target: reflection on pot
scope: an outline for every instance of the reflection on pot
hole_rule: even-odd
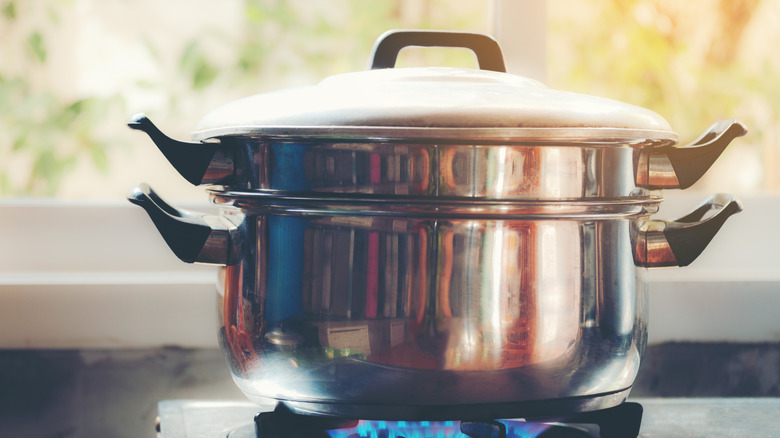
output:
[[[634,183],[635,165],[642,151],[628,147],[572,147],[564,144],[539,146],[517,144],[495,145],[466,144],[360,143],[324,143],[264,142],[230,139],[226,142],[237,152],[236,162],[243,164],[237,166],[235,178],[252,189],[270,191],[308,193],[334,193],[500,199],[560,199],[586,197],[599,198],[633,196],[642,190]]]
[[[492,227],[480,227],[478,221],[448,222],[442,228],[440,263],[446,266],[455,264],[454,268],[442,270],[439,276],[439,295],[453,298],[449,313],[455,317],[457,322],[452,323],[445,359],[445,369],[466,370],[501,369],[522,366],[532,362],[536,340],[537,304],[533,289],[537,282],[534,224],[520,222],[513,224],[501,222]],[[490,275],[475,276],[481,269]]]
[[[468,395],[473,399],[512,401],[520,397],[542,397],[533,391],[553,391],[556,397],[574,396],[598,382],[601,391],[607,378],[612,388],[629,387],[639,362],[625,359],[639,356],[644,347],[646,307],[637,307],[635,293],[646,293],[637,283],[631,252],[630,226],[633,220],[521,220],[312,215],[248,215],[240,229],[250,244],[241,251],[257,251],[222,269],[222,340],[238,383],[250,397],[288,399],[332,393],[357,400],[392,399],[402,386],[406,392],[428,376],[441,384],[454,375],[460,383],[443,392],[449,397],[462,397],[485,385],[491,387],[491,394]],[[341,372],[371,382],[382,397],[346,389]],[[605,375],[604,369],[620,370],[620,375]],[[418,398],[433,397],[415,392]]]
[[[581,249],[606,253],[591,240],[585,245],[581,238],[593,224],[570,221],[436,220],[349,216],[257,216],[256,225],[257,248],[266,248],[239,264],[223,268],[224,295],[222,317],[226,340],[234,361],[253,360],[265,350],[282,351],[299,360],[347,356],[360,357],[372,363],[416,369],[463,370],[500,370],[547,362],[566,355],[577,342],[582,325],[615,325],[614,320],[598,320],[594,309],[618,305],[622,296],[612,296],[603,286],[586,283],[597,276],[595,263],[583,263]],[[621,324],[630,340],[636,315],[617,312],[626,319]]]
[[[257,143],[252,141],[231,140],[227,141],[237,152],[236,161],[249,164],[237,166],[236,178],[253,187],[269,190],[288,192],[354,193],[400,195],[434,195],[436,185],[433,180],[435,174],[431,172],[437,152],[435,145],[415,144],[320,143],[309,143],[279,142]]]
[[[229,292],[231,291],[240,290],[242,286],[241,277],[242,271],[240,265],[232,265],[220,269],[220,277],[218,283],[218,295],[221,299],[219,303],[219,316],[222,321],[222,327],[220,331],[220,339],[230,352],[231,366],[244,372],[249,371],[249,365],[256,362],[259,358],[254,337],[260,332],[261,327],[256,327],[252,318],[246,318],[246,311],[252,312],[252,304],[243,299],[241,295]]]

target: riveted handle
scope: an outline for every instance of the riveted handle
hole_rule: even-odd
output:
[[[501,50],[496,40],[486,34],[446,31],[412,30],[391,30],[380,36],[375,43],[371,56],[370,69],[394,68],[397,57],[401,50],[406,47],[448,47],[470,49],[476,56],[480,69],[501,72],[507,72]]]
[[[672,221],[649,221],[640,232],[635,252],[635,261],[638,266],[647,267],[687,266],[699,256],[717,233],[728,218],[733,215],[742,211],[742,204],[731,195],[725,194],[718,194],[713,196],[687,215]]]
[[[640,157],[637,172],[637,186],[653,189],[676,188],[684,189],[689,187],[698,181],[707,171],[730,143],[736,138],[747,134],[747,128],[737,120],[724,120],[715,123],[698,138],[691,143],[683,146],[670,146],[651,149],[645,154]]]
[[[138,183],[128,195],[128,200],[134,204],[141,206],[147,213],[170,248],[178,258],[187,263],[197,263],[226,265],[231,263],[232,259],[231,249],[235,246],[232,241],[232,233],[236,227],[219,217],[177,209],[171,206],[161,198],[146,183]]]
[[[229,184],[233,177],[233,161],[229,151],[223,149],[220,143],[185,142],[172,139],[159,130],[145,114],[139,113],[131,117],[127,124],[132,129],[143,131],[150,137],[158,148],[178,172],[189,182],[194,185],[214,183],[219,184]]]

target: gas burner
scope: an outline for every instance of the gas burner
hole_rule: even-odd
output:
[[[613,438],[638,437],[642,415],[642,405],[628,402],[609,409],[572,414],[563,418],[536,418],[505,420],[463,421],[397,421],[355,420],[294,414],[281,405],[271,412],[264,412],[256,415],[254,427],[247,425],[233,430],[227,437],[234,438],[532,438],[586,438],[590,437]]]
[[[376,438],[469,438],[475,436],[522,438],[533,436],[544,438],[585,436],[594,437],[637,437],[636,431],[641,420],[641,437],[741,437],[762,438],[777,437],[777,420],[780,416],[780,398],[643,398],[608,409],[554,418],[532,418],[540,429],[533,431],[526,430],[531,420],[500,420],[501,427],[493,421],[446,421],[414,422],[348,421],[346,425],[338,424],[345,420],[338,419],[311,434],[306,438],[357,438],[361,437]],[[273,405],[258,405],[244,401],[168,400],[159,403],[158,437],[166,438],[256,438],[256,425],[252,419],[260,411],[273,413],[258,419],[275,418]],[[283,414],[281,425],[289,426],[289,419],[307,420]],[[301,431],[293,428],[291,432],[275,436],[300,437]],[[304,428],[310,432],[315,423],[307,423]],[[565,424],[566,428],[551,427]]]

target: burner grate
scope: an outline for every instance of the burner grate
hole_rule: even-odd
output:
[[[294,414],[281,404],[272,412],[262,412],[255,417],[255,429],[257,438],[557,438],[597,437],[604,438],[630,438],[638,436],[643,412],[642,406],[636,403],[627,402],[612,408],[601,410],[574,414],[561,418],[530,418],[521,420],[449,421],[377,421],[355,420]]]

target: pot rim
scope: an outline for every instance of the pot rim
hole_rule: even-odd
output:
[[[662,147],[678,143],[678,135],[672,131],[655,130],[641,130],[625,128],[573,127],[532,128],[514,127],[509,128],[429,127],[321,126],[294,126],[236,125],[197,131],[192,134],[193,141],[203,141],[233,137],[244,137],[288,141],[339,141],[400,142],[404,143],[427,142],[453,143],[457,144],[478,142],[485,145],[514,143],[532,145],[542,145],[551,144],[576,147],[586,146]]]
[[[382,216],[412,218],[449,218],[478,219],[482,218],[501,219],[595,219],[599,220],[627,218],[654,214],[663,200],[660,195],[650,195],[627,198],[587,198],[552,200],[521,200],[505,201],[489,199],[438,198],[434,199],[421,196],[406,196],[353,194],[337,196],[326,195],[314,196],[310,194],[225,190],[210,189],[209,193],[214,204],[221,207],[233,207],[248,213],[258,213],[291,215],[366,216]]]

